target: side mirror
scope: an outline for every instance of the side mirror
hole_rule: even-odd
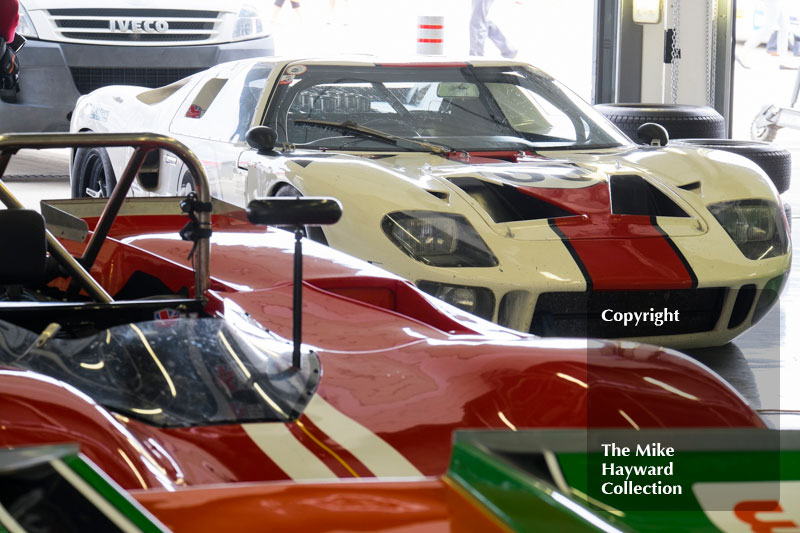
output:
[[[260,154],[265,155],[273,153],[274,148],[277,140],[277,134],[275,130],[268,126],[256,126],[247,131],[245,138],[246,142]]]
[[[249,221],[254,224],[265,225],[296,226],[313,226],[334,224],[340,220],[342,213],[342,206],[336,198],[316,197],[272,197],[270,198],[254,200],[249,203],[246,210]]]
[[[342,212],[341,204],[335,198],[317,197],[274,197],[265,199],[254,200],[249,203],[246,210],[249,221],[254,224],[269,225],[295,226],[295,238],[293,286],[293,351],[292,356],[293,366],[299,370],[301,364],[300,349],[302,341],[302,319],[301,315],[302,305],[302,240],[302,226],[333,224],[340,219]],[[248,138],[255,128],[248,131]]]
[[[652,146],[666,146],[669,140],[669,136],[667,130],[662,125],[648,121],[637,128],[637,135],[642,143]]]

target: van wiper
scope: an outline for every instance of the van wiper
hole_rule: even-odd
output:
[[[445,156],[456,151],[451,148],[436,144],[406,138],[394,135],[360,125],[352,121],[335,122],[311,119],[294,119],[295,125],[305,125],[314,126],[343,133],[350,133],[365,138],[376,140],[397,146],[400,143],[407,143],[422,147],[431,152],[440,155]]]

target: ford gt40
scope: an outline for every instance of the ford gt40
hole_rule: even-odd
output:
[[[310,237],[408,278],[424,291],[472,313],[514,329],[546,336],[629,338],[678,347],[718,345],[728,342],[760,319],[776,301],[791,260],[786,218],[774,187],[755,164],[731,153],[676,145],[640,147],[553,78],[524,63],[477,60],[466,62],[427,61],[420,63],[262,59],[228,63],[159,89],[113,86],[82,97],[72,118],[72,132],[153,131],[178,138],[199,155],[209,175],[212,195],[239,206],[261,196],[329,195],[339,198],[345,208],[341,223],[324,229],[308,229]],[[121,171],[124,155],[92,148],[74,152],[71,190],[75,197],[106,195]],[[175,157],[153,155],[137,193],[174,194],[191,186],[185,169]]]

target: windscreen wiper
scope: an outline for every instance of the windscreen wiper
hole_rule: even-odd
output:
[[[457,151],[451,148],[436,144],[406,138],[394,135],[360,125],[352,121],[337,122],[311,119],[294,119],[295,125],[305,125],[314,126],[344,133],[351,133],[362,137],[376,140],[390,144],[395,145],[402,142],[408,143],[425,148],[426,150],[439,155],[446,156]]]

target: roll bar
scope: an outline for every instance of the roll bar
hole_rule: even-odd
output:
[[[182,142],[167,136],[149,133],[116,133],[106,134],[86,133],[0,134],[0,200],[9,208],[22,208],[23,206],[5,185],[2,180],[10,159],[21,149],[120,147],[133,147],[134,151],[123,173],[112,192],[80,260],[75,259],[48,230],[47,241],[51,253],[57,257],[75,279],[79,280],[92,297],[101,302],[111,302],[112,298],[94,278],[88,273],[113,223],[148,152],[161,149],[171,152],[183,161],[189,170],[193,180],[198,203],[210,206],[211,200],[208,182],[204,168],[198,158]],[[195,285],[195,298],[202,301],[210,282],[209,259],[209,237],[211,229],[211,211],[201,209],[194,212],[200,230],[194,251]]]

